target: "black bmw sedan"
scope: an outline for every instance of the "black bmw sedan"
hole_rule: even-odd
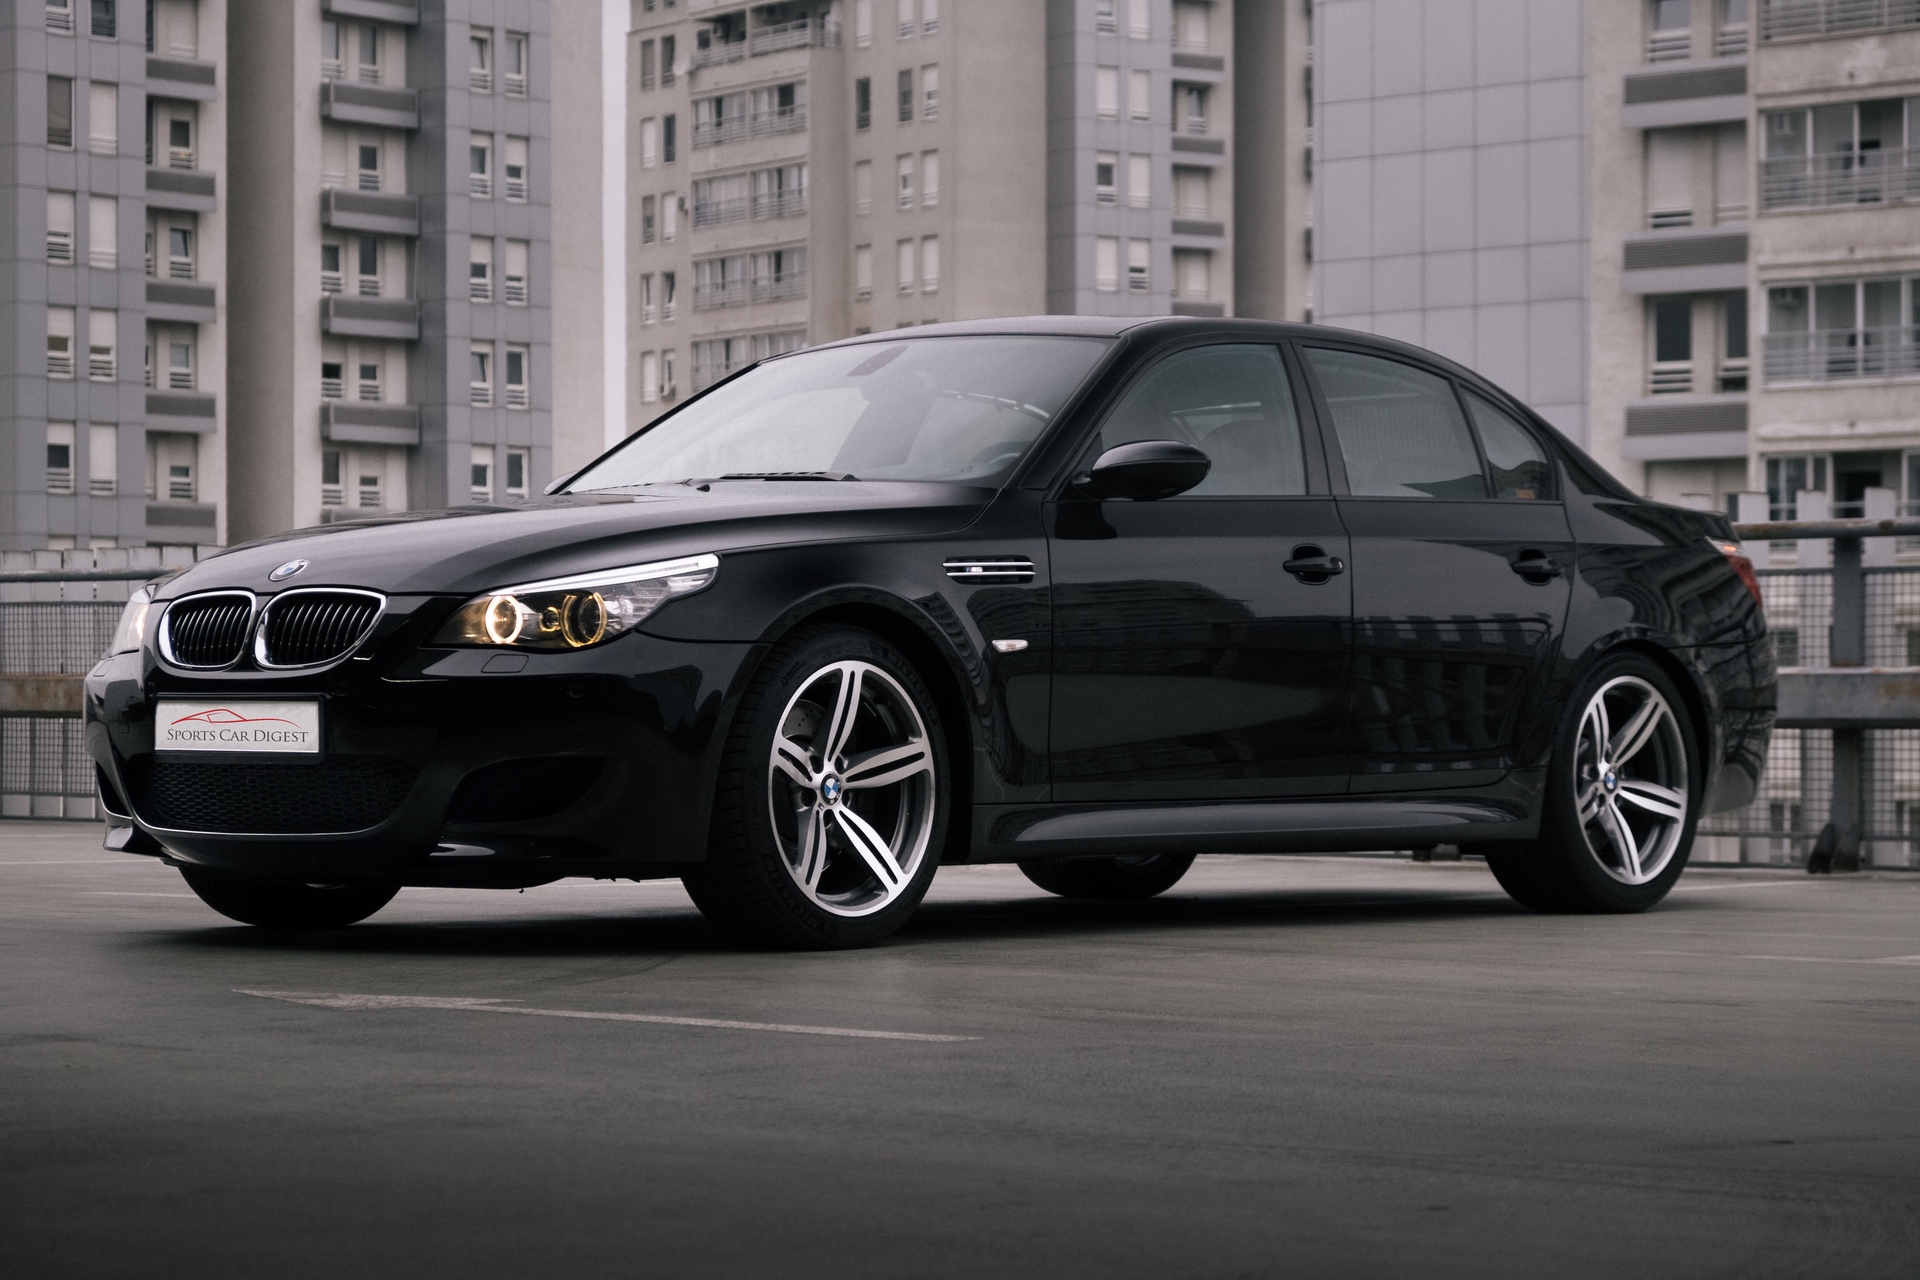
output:
[[[882,939],[912,913],[941,863],[1015,862],[1042,889],[1077,898],[1149,897],[1174,885],[1198,854],[1461,847],[1483,855],[1512,897],[1535,910],[1625,912],[1655,905],[1683,871],[1698,818],[1751,800],[1765,759],[1776,678],[1753,577],[1723,517],[1638,499],[1515,399],[1466,370],[1417,348],[1341,330],[1243,321],[1053,318],[940,325],[854,339],[764,361],[701,393],[529,504],[427,511],[301,531],[237,547],[138,593],[87,686],[86,725],[113,849],[166,859],[216,911],[270,929],[336,928],[369,916],[405,885],[526,888],[568,877],[681,878],[703,913],[734,936],[763,945],[843,948]]]

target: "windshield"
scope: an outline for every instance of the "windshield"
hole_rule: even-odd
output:
[[[721,478],[801,473],[866,480],[933,481],[989,486],[1002,482],[1110,344],[1100,339],[1044,336],[956,336],[907,339],[805,352],[767,362],[659,421],[565,486],[571,492]]]

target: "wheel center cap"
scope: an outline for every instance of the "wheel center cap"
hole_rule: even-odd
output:
[[[1602,777],[1602,783],[1606,790],[1613,792],[1618,790],[1619,782],[1617,774],[1611,770],[1607,770]]]
[[[829,803],[837,802],[842,792],[843,784],[837,776],[829,774],[822,781],[819,788],[822,799]]]

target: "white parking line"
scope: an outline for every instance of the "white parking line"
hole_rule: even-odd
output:
[[[1690,892],[1773,887],[1815,887],[1820,883],[1810,879],[1798,879],[1794,880],[1777,880],[1749,881],[1721,884],[1685,885],[1676,887],[1672,892]]]
[[[76,859],[0,861],[0,867],[12,866],[104,865],[108,864],[129,866],[144,865],[160,865],[157,860],[138,855],[108,859]]]
[[[976,1040],[981,1037],[914,1033],[653,1015],[514,1007],[497,998],[476,998],[300,992],[234,989],[235,993],[319,1007],[348,1010],[389,1009],[433,1009],[641,1023],[837,1037],[951,1043]]]
[[[83,896],[126,896],[179,898],[196,899],[197,895],[190,893],[126,891],[82,891]]]
[[[1854,958],[1757,954],[1743,954],[1729,955],[1684,951],[1648,950],[1640,953],[1646,955],[1677,957],[1683,956],[1704,958],[1821,963],[1920,966],[1920,955],[1914,955],[1874,958]]]

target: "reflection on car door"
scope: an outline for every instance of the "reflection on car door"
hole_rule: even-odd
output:
[[[1283,561],[1346,556],[1346,541],[1324,481],[1317,440],[1304,440],[1283,357],[1273,345],[1223,343],[1168,355],[1136,381],[1104,422],[1085,458],[1130,441],[1166,439],[1192,444],[1208,454],[1214,466],[1201,486],[1162,501],[1096,501],[1068,492],[1047,512],[1054,593],[1054,671],[1050,763],[1056,801],[1252,798],[1337,793],[1347,785],[1350,597],[1348,575],[1285,571]]]
[[[1330,431],[1329,464],[1349,491],[1337,503],[1351,542],[1355,607],[1354,724],[1357,741],[1353,791],[1370,792],[1474,785],[1494,781],[1515,766],[1517,746],[1535,717],[1552,709],[1539,706],[1567,613],[1574,545],[1546,455],[1529,430],[1504,411],[1434,370],[1360,351],[1310,345],[1303,348]]]

